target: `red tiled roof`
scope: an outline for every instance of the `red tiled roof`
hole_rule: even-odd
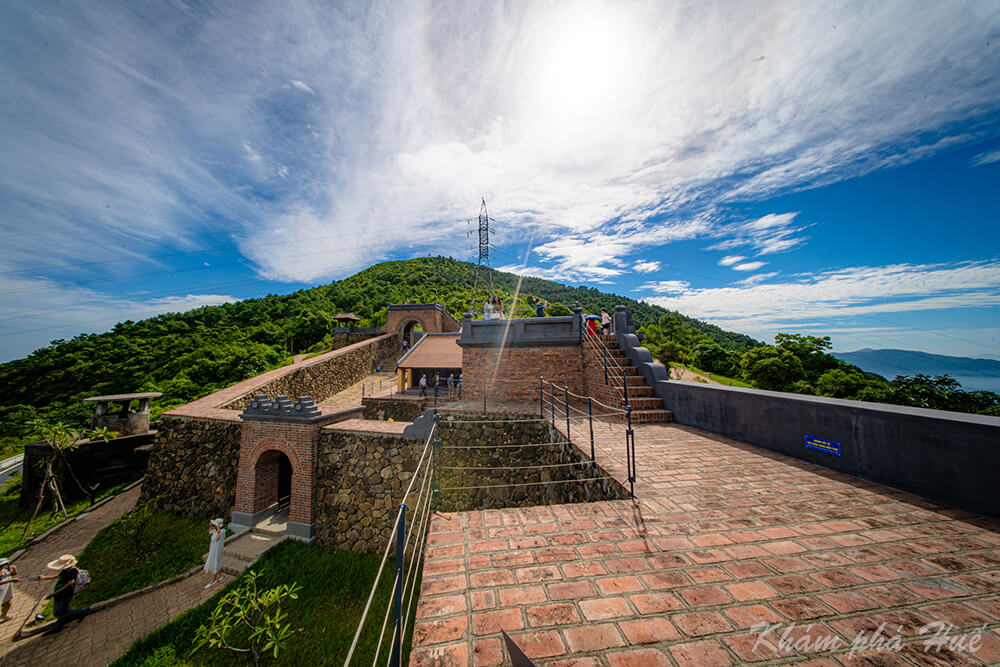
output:
[[[458,369],[462,367],[462,349],[457,343],[460,333],[452,334],[431,334],[423,336],[404,359],[398,364],[399,368],[448,369]]]

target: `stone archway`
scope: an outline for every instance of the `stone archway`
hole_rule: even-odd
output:
[[[387,321],[383,331],[387,333],[394,333],[399,336],[400,342],[411,332],[414,325],[419,323],[425,333],[444,333],[457,332],[461,330],[461,324],[447,312],[443,305],[435,303],[427,304],[400,304],[390,305],[387,309]]]

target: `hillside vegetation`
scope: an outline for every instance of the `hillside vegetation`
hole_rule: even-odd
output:
[[[273,295],[117,324],[111,331],[55,341],[25,358],[0,365],[0,456],[19,450],[30,436],[24,423],[36,416],[86,426],[92,407],[80,401],[89,395],[159,390],[164,396],[153,402],[153,418],[169,409],[291,361],[294,352],[331,348],[337,323],[330,318],[341,310],[361,317],[360,327],[378,327],[385,323],[388,304],[438,301],[460,320],[471,297],[474,265],[441,256],[379,263],[345,279],[284,295]],[[660,360],[686,362],[719,374],[742,378],[755,387],[991,414],[997,414],[998,396],[989,392],[963,392],[952,379],[919,376],[891,382],[827,355],[830,340],[780,334],[776,346],[767,346],[751,338],[658,307],[588,287],[570,287],[546,280],[492,271],[493,285],[504,298],[509,315],[514,293],[520,293],[514,317],[531,317],[536,296],[548,302],[548,315],[568,314],[575,303],[591,314],[618,304],[628,305],[647,346]]]

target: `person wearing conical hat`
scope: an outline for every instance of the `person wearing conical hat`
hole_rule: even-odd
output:
[[[75,587],[79,571],[76,567],[77,559],[71,554],[64,555],[48,563],[46,568],[56,570],[58,574],[42,575],[38,579],[47,580],[56,579],[53,593],[45,597],[53,599],[53,611],[57,621],[55,625],[49,632],[59,632],[69,622],[73,620],[82,620],[90,611],[89,607],[81,609],[70,609],[70,602],[75,592]]]

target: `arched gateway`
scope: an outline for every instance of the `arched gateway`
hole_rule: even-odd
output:
[[[442,304],[435,303],[423,304],[398,304],[387,306],[387,321],[384,329],[386,333],[395,333],[400,337],[400,341],[408,338],[414,326],[419,324],[425,334],[430,333],[449,333],[461,331],[461,323],[449,314]]]
[[[323,415],[310,398],[301,396],[294,404],[288,397],[280,396],[273,400],[265,396],[255,396],[240,415],[244,423],[242,428],[235,503],[231,519],[234,528],[249,528],[279,511],[288,510],[287,534],[310,541],[314,534],[313,494],[316,456],[316,441],[320,427],[332,417]]]

